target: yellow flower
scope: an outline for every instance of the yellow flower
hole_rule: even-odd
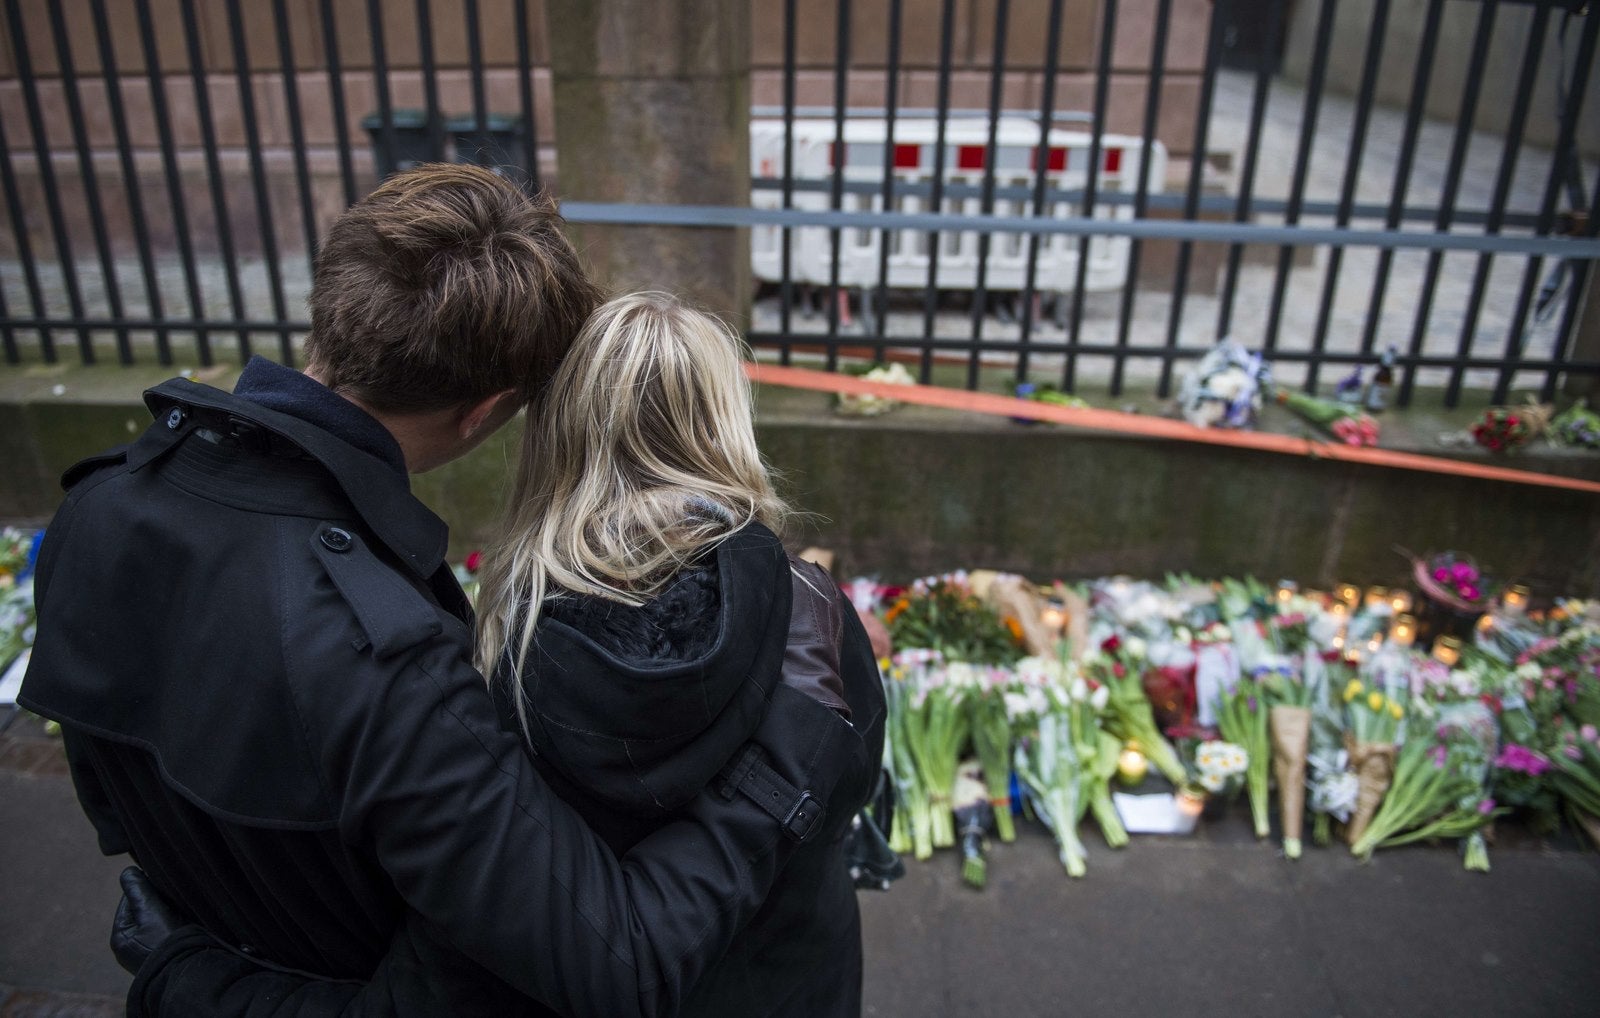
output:
[[[1363,685],[1359,679],[1351,679],[1347,684],[1343,694],[1343,698],[1346,703],[1352,702],[1363,691]]]
[[[1383,708],[1385,698],[1382,693],[1374,691],[1367,696],[1367,703],[1370,709],[1375,712],[1381,712]]]
[[[1403,718],[1403,709],[1397,701],[1390,700],[1388,705],[1391,716],[1397,721]]]

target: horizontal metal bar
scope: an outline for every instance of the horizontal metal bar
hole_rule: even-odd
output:
[[[1236,216],[1240,206],[1238,198],[1222,195],[1199,197],[1198,208],[1201,213]],[[1152,193],[1146,197],[1146,208],[1180,212],[1185,206],[1185,195]],[[1254,214],[1282,216],[1288,209],[1287,200],[1252,197],[1247,210]],[[1096,194],[1095,205],[1134,206],[1137,196],[1132,192],[1099,190]],[[931,195],[932,185],[926,182],[897,180],[893,189],[894,196],[925,197]],[[1538,224],[1538,212],[1504,212],[1499,220],[1502,225],[1532,229]],[[1370,204],[1352,204],[1348,215],[1353,219],[1385,219],[1389,212],[1386,205]],[[1299,205],[1302,216],[1336,216],[1340,210],[1337,202],[1304,201]],[[1440,212],[1436,207],[1408,206],[1401,210],[1399,218],[1404,221],[1434,222]],[[997,186],[993,192],[996,199],[1029,202],[1033,196],[1031,186]],[[1489,221],[1491,210],[1471,209],[1452,211],[1453,222],[1479,226]],[[951,198],[980,197],[980,185],[946,182],[943,195]],[[1081,203],[1086,195],[1083,189],[1046,190],[1045,201]],[[795,192],[828,192],[830,185],[826,180],[795,178],[790,189]],[[847,179],[844,183],[845,192],[876,195],[881,193],[881,183]],[[776,178],[752,178],[752,189],[758,191],[778,191],[783,189],[783,180]]]
[[[1305,246],[1327,244],[1364,247],[1442,251],[1485,251],[1588,260],[1600,258],[1600,239],[1400,231],[1175,220],[1119,220],[1078,217],[1066,219],[855,211],[813,211],[720,206],[577,202],[563,203],[562,214],[569,221],[583,223],[715,227],[777,226],[956,232],[967,231],[1032,235],[1113,236],[1203,242]]]
[[[68,329],[109,330],[119,328],[139,330],[171,329],[177,331],[204,331],[209,330],[284,333],[309,332],[312,324],[307,321],[277,321],[229,318],[203,319],[181,318],[125,318],[73,317],[69,316],[60,318],[15,318],[5,320],[9,325],[21,329]]]

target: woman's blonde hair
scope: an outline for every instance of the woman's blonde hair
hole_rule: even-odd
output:
[[[788,510],[775,493],[755,440],[750,386],[742,368],[743,343],[725,324],[662,293],[646,292],[616,298],[599,307],[584,325],[548,387],[531,406],[507,515],[482,572],[478,609],[477,664],[491,678],[502,653],[514,647],[512,696],[525,731],[528,722],[521,681],[543,602],[550,597],[580,594],[638,606],[653,596],[690,560],[753,520],[778,531]]]

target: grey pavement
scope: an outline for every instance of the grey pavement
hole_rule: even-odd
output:
[[[1139,839],[1120,853],[1105,849],[1088,827],[1089,875],[1069,882],[1044,831],[1025,823],[1017,844],[992,849],[989,886],[979,893],[962,885],[951,853],[908,865],[908,874],[887,893],[861,894],[866,952],[865,1014],[874,1018],[1059,1015],[1400,1016],[1588,1016],[1600,994],[1600,855],[1503,836],[1489,875],[1466,873],[1450,848],[1427,847],[1382,854],[1365,866],[1339,850],[1311,850],[1295,865],[1250,837],[1242,810],[1188,839]],[[55,753],[27,726],[0,737],[0,1018],[96,1018],[117,1013],[128,979],[113,962],[105,943],[122,861],[100,857]]]

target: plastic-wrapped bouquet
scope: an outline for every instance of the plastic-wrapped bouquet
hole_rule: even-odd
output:
[[[1586,400],[1581,399],[1556,416],[1551,422],[1548,434],[1551,441],[1559,445],[1600,450],[1600,415],[1590,408]]]
[[[1485,411],[1482,417],[1470,427],[1469,433],[1476,443],[1494,453],[1505,453],[1522,447],[1544,432],[1551,423],[1554,408],[1531,402],[1521,407],[1492,407]]]
[[[1269,380],[1270,370],[1259,354],[1251,353],[1230,339],[1225,339],[1201,359],[1184,378],[1179,395],[1182,416],[1191,423],[1202,427],[1253,428],[1262,405],[1262,386]]]
[[[1349,404],[1320,398],[1306,393],[1279,387],[1275,392],[1275,401],[1330,434],[1343,443],[1355,446],[1376,446],[1381,430],[1376,420],[1365,412]]]

